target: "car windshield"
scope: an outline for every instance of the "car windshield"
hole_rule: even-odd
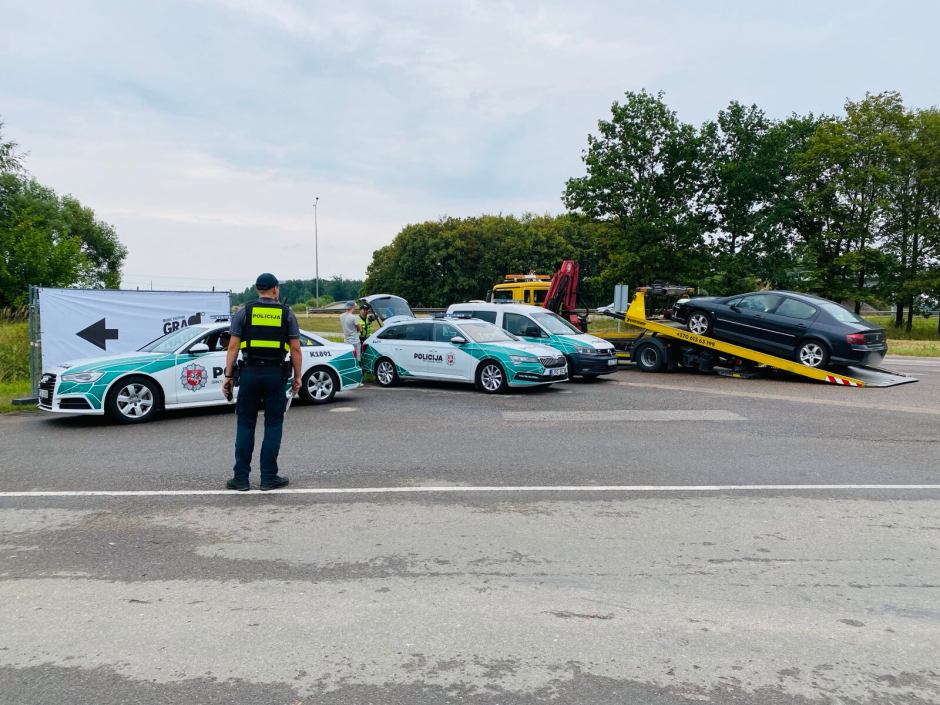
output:
[[[518,341],[519,338],[492,324],[480,321],[465,322],[457,325],[472,341],[480,343],[492,343]]]
[[[173,331],[155,340],[139,349],[140,352],[155,352],[162,353],[173,352],[190,341],[205,333],[206,329],[185,327],[175,331]]]
[[[581,331],[559,316],[549,311],[532,313],[531,317],[550,333],[554,335],[562,335],[581,334]]]
[[[819,306],[825,311],[838,321],[846,323],[868,323],[865,319],[859,316],[839,305],[834,303],[824,303]]]

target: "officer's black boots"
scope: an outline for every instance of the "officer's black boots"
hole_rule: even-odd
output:
[[[259,488],[263,491],[273,490],[285,487],[289,485],[289,478],[277,475],[272,478],[263,480]]]
[[[246,491],[250,489],[250,486],[248,480],[238,480],[232,477],[226,484],[226,488],[230,490],[242,491]]]

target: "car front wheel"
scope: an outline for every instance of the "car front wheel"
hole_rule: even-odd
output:
[[[375,364],[375,377],[381,387],[392,387],[399,383],[399,376],[393,362],[387,358],[382,358]]]
[[[829,356],[828,351],[824,345],[818,341],[812,340],[805,342],[798,347],[796,358],[802,365],[813,368],[823,368],[828,364]]]
[[[317,368],[309,371],[304,378],[300,391],[301,398],[308,404],[324,404],[331,401],[339,387],[338,379],[333,373],[323,368]]]
[[[494,361],[486,361],[481,365],[477,375],[477,382],[479,387],[485,392],[491,394],[495,394],[503,392],[508,386],[505,373],[501,365]]]
[[[691,313],[687,322],[687,327],[690,332],[697,335],[706,336],[710,334],[712,330],[712,321],[710,316],[707,312],[700,310],[696,310]]]
[[[144,377],[130,377],[118,381],[109,393],[106,402],[106,410],[109,416],[117,422],[129,424],[147,422],[158,414],[160,397],[157,384],[154,380]]]

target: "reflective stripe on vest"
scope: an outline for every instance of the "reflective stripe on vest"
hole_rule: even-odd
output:
[[[270,326],[280,326],[282,323],[283,310],[279,308],[265,307],[260,306],[251,308],[251,325]]]

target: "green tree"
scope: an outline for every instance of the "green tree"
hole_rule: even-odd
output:
[[[58,197],[52,189],[41,185],[27,176],[14,142],[4,142],[0,133],[0,306],[22,306],[27,302],[29,284],[53,287],[118,287],[120,283],[120,270],[127,253],[112,226],[96,219],[93,211],[83,206],[72,196]]]
[[[466,219],[450,218],[409,225],[402,229],[391,243],[374,253],[362,290],[363,294],[390,293],[404,297],[414,306],[443,307],[455,302],[483,298],[488,290],[508,273],[554,273],[564,259],[576,259],[582,262],[582,272],[588,288],[596,282],[607,253],[599,250],[600,235],[607,227],[579,216],[552,216],[527,213],[520,217],[485,215]]]
[[[587,170],[587,176],[569,179],[563,197],[566,206],[593,219],[611,224],[616,234],[609,243],[609,261],[602,276],[608,287],[616,283],[626,283],[636,287],[660,278],[683,283],[697,280],[707,269],[708,250],[705,246],[704,235],[708,220],[702,200],[703,161],[702,138],[692,126],[680,122],[663,101],[663,94],[651,95],[644,91],[639,93],[628,92],[624,103],[613,103],[611,119],[598,121],[599,136],[589,135],[587,148],[582,156]]]
[[[732,293],[768,284],[775,287],[789,285],[792,262],[788,240],[775,223],[772,213],[775,196],[786,171],[789,155],[776,124],[755,106],[746,107],[733,101],[726,110],[720,111],[716,121],[705,124],[702,129],[704,160],[703,180],[704,198],[709,210],[711,231],[709,236],[713,273],[705,282],[709,292],[717,294]]]
[[[0,176],[0,306],[20,306],[27,303],[29,284],[53,287],[81,286],[95,288],[120,286],[120,268],[127,253],[111,226],[95,219],[93,211],[80,205],[78,201],[70,197],[59,198],[52,190],[22,176],[8,173]]]
[[[896,303],[896,326],[904,325],[904,310],[907,309],[906,330],[911,331],[915,313],[929,305],[922,295],[936,292],[940,254],[940,110],[932,109],[907,112],[904,120],[898,120],[898,138],[891,163],[885,223],[887,238],[885,248],[896,264],[889,291]]]
[[[899,95],[894,92],[868,96],[860,102],[847,101],[845,118],[821,120],[796,160],[799,207],[809,227],[800,231],[802,251],[810,268],[810,283],[813,288],[834,299],[854,299],[857,313],[863,302],[876,301],[878,292],[871,282],[890,278],[891,260],[881,248],[887,236],[884,228],[892,165],[898,150],[899,133],[905,120],[905,111]]]
[[[0,174],[15,174],[24,173],[24,169],[22,161],[25,155],[17,152],[18,144],[13,141],[4,141],[3,132],[4,122],[0,118]]]

